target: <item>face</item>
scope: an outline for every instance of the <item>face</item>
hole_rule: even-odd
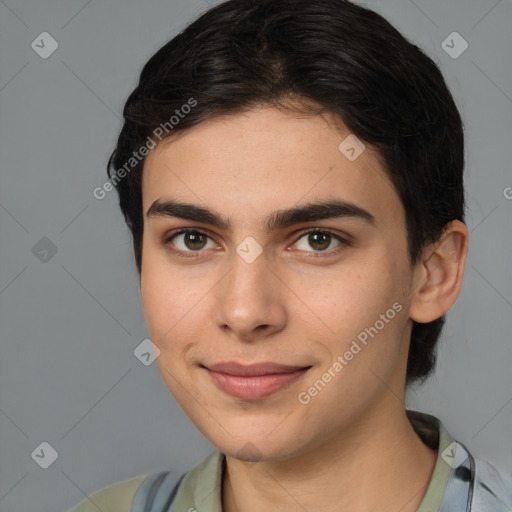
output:
[[[178,138],[162,142],[146,158],[142,182],[144,225],[141,290],[144,315],[153,343],[161,350],[157,362],[166,385],[194,424],[220,450],[233,457],[249,450],[248,459],[281,460],[312,450],[350,430],[364,418],[383,414],[397,403],[396,395],[403,392],[411,321],[408,314],[413,270],[409,264],[404,209],[375,152],[369,146],[356,158],[342,143],[351,133],[331,115],[304,117],[270,108],[261,108],[242,114],[204,122]],[[233,376],[237,369],[213,367],[222,363],[237,363],[245,367],[263,362],[287,366],[280,368],[261,368],[250,376]]]

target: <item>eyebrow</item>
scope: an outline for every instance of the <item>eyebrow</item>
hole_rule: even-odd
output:
[[[375,225],[375,217],[368,211],[352,203],[340,200],[327,200],[319,202],[310,203],[288,209],[278,210],[270,214],[265,221],[265,225],[268,232],[272,232],[295,224],[337,218],[352,218],[359,219],[373,226]],[[183,203],[171,200],[155,200],[146,213],[147,218],[156,217],[173,217],[211,225],[223,230],[231,230],[230,221],[211,209],[187,203]]]

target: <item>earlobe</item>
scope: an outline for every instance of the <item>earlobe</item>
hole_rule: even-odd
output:
[[[461,290],[465,265],[467,256],[469,240],[469,232],[465,224],[455,219],[446,228],[440,240],[426,247],[423,252],[424,256],[414,270],[414,287],[411,292],[412,297],[410,311],[410,319],[420,323],[427,323],[435,320],[447,312],[454,304]]]

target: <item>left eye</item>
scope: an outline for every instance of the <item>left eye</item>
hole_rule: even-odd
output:
[[[303,233],[299,240],[295,245],[301,250],[308,250],[308,247],[300,247],[299,244],[300,240],[305,239],[304,245],[308,245],[314,249],[314,252],[326,252],[333,240],[338,241],[338,245],[334,247],[336,248],[342,245],[347,245],[347,242],[337,235],[328,231],[315,230]]]

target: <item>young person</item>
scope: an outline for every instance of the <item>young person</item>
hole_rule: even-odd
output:
[[[74,511],[135,512],[150,511],[201,512],[307,511],[512,512],[512,480],[456,442],[437,418],[404,408],[405,386],[425,380],[434,369],[436,348],[446,314],[460,293],[468,245],[468,230],[464,222],[464,139],[461,118],[438,67],[378,14],[345,0],[229,0],[209,10],[158,51],[143,68],[138,85],[125,104],[124,125],[107,168],[131,232],[145,318],[153,344],[161,351],[156,361],[167,386],[194,425],[218,448],[194,468],[175,468],[169,473],[142,476],[103,488],[79,505]]]

